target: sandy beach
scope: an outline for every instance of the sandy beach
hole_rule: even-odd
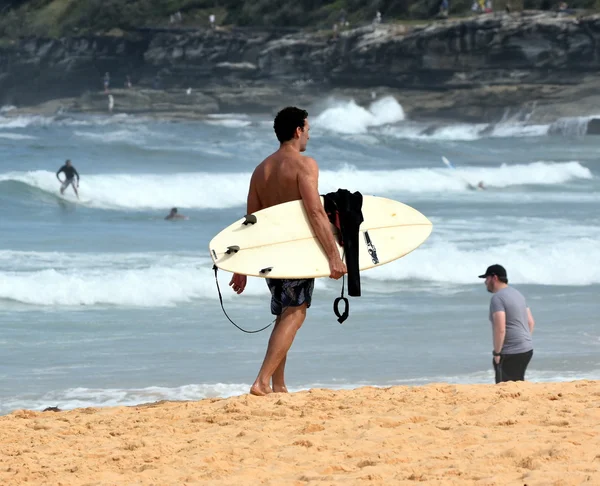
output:
[[[19,410],[0,418],[0,485],[98,485],[283,484],[287,485],[336,484],[458,484],[503,485],[508,484],[551,485],[600,484],[600,382],[580,381],[567,383],[510,383],[498,385],[463,385],[433,384],[421,387],[364,388],[339,391],[317,389],[288,395],[276,394],[261,398],[247,395],[225,399],[208,399],[197,402],[164,402],[132,407],[78,409],[64,412],[40,412]]]

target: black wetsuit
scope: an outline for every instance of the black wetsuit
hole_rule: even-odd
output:
[[[361,290],[359,268],[359,228],[364,219],[362,212],[363,195],[359,192],[350,193],[347,189],[338,189],[337,192],[324,195],[324,207],[330,222],[339,229],[340,243],[344,248],[344,252],[348,274],[348,294],[351,296],[361,296]],[[367,233],[364,233],[373,263],[378,263],[376,250]]]
[[[67,181],[68,180],[72,180],[76,175],[78,180],[79,180],[79,175],[76,169],[72,166],[63,165],[56,173],[57,177],[62,172],[64,172]]]

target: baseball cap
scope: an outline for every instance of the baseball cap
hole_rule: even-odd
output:
[[[494,275],[500,277],[507,278],[507,273],[504,267],[498,264],[494,264],[494,265],[489,266],[484,274],[479,276],[479,278],[485,278],[489,276],[493,276]]]

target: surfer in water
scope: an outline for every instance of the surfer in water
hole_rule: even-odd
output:
[[[165,217],[165,221],[166,220],[189,219],[187,217],[178,213],[178,209],[174,206],[170,211],[170,213]]]
[[[77,171],[71,164],[71,160],[66,160],[65,164],[57,171],[56,176],[61,183],[60,192],[62,196],[67,187],[71,185],[78,199],[79,199],[77,188],[79,184],[79,175]],[[65,176],[65,180],[63,182],[58,175],[62,172]],[[77,178],[77,184],[74,183],[75,175]]]
[[[477,185],[473,185],[469,183],[468,184],[468,189],[473,190],[485,190],[486,188],[486,187],[483,181],[480,181]]]
[[[307,111],[294,107],[286,107],[278,113],[274,121],[274,130],[280,143],[280,148],[256,167],[251,178],[247,201],[247,215],[278,204],[296,200],[302,200],[311,226],[329,261],[330,278],[339,279],[347,272],[346,266],[340,257],[328,218],[321,202],[318,187],[319,167],[313,158],[302,155],[306,148],[309,137],[310,126]],[[299,329],[305,320],[307,309],[310,305],[314,286],[314,279],[287,280],[283,279],[267,279],[267,284],[271,292],[271,312],[277,317],[268,345],[265,357],[257,377],[250,390],[252,394],[262,396],[274,392],[287,392],[284,376],[287,354]],[[229,284],[236,293],[241,294],[246,286],[248,278],[244,275],[234,274]],[[298,258],[295,254],[289,258]]]

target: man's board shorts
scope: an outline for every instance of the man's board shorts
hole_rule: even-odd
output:
[[[289,307],[297,307],[307,303],[307,308],[311,306],[312,295],[314,287],[314,279],[266,279],[267,284],[271,292],[272,297],[271,304],[271,313],[278,316],[282,314],[285,309]]]
[[[73,185],[73,187],[76,187],[74,182],[75,178],[70,178],[72,179],[67,179],[63,182],[61,186],[61,190],[64,191],[69,185]]]

